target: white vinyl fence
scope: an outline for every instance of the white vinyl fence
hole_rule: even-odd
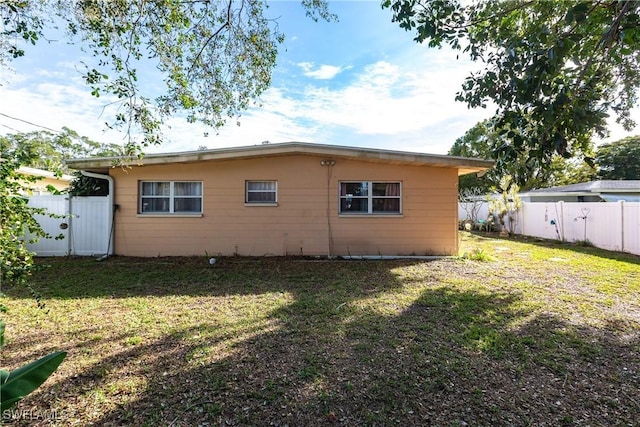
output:
[[[48,212],[64,216],[60,218],[54,218],[44,215],[37,215],[37,219],[44,231],[55,237],[61,234],[65,237],[59,240],[42,238],[36,243],[27,245],[28,249],[34,252],[39,256],[58,256],[77,255],[88,256],[108,254],[111,232],[109,228],[111,211],[108,197],[70,197],[66,195],[44,195],[42,196],[30,196],[29,201],[30,206],[41,208],[46,208]]]
[[[549,202],[545,203],[533,202],[523,202],[515,229],[516,234],[573,242],[580,241],[588,241],[597,247],[609,250],[627,252],[640,255],[640,203],[620,201],[613,203],[587,203]],[[489,213],[487,202],[482,202],[477,219],[486,219]],[[460,220],[467,219],[467,213],[462,205],[458,207]]]
[[[608,250],[627,252],[640,255],[640,203],[620,201],[615,203],[585,203],[553,202],[539,203],[523,202],[515,228],[517,234],[572,242],[579,241],[588,241],[595,246]],[[36,244],[28,244],[28,248],[39,256],[94,255],[106,255],[110,248],[111,231],[109,226],[112,212],[108,197],[72,197],[59,195],[57,196],[33,196],[29,198],[29,206],[46,208],[50,212],[64,216],[62,219],[39,215],[37,219],[45,231],[54,236],[62,234],[64,238],[59,240],[51,239],[40,239]],[[488,203],[482,202],[477,215],[477,220],[484,220],[489,216]],[[464,206],[459,205],[459,220],[469,219]]]

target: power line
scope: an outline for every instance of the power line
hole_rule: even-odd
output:
[[[0,115],[8,118],[14,120],[29,124],[30,125],[45,129],[56,133],[60,133],[60,131],[59,130],[55,130],[51,128],[44,126],[22,119],[11,116],[0,112]]]
[[[16,132],[20,133],[20,131],[16,129],[6,125],[2,124],[0,124],[0,126],[4,127],[13,131]]]

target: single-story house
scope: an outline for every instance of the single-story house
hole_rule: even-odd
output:
[[[110,195],[117,206],[113,238],[115,254],[129,256],[240,255],[252,256],[289,255],[359,256],[364,255],[452,255],[458,252],[458,213],[457,184],[459,175],[484,171],[494,165],[490,161],[458,157],[363,148],[291,142],[166,154],[149,154],[122,167],[113,165],[117,158],[93,158],[68,160],[68,167],[110,180]]]
[[[36,168],[28,167],[21,167],[17,169],[19,173],[26,176],[39,178],[34,182],[25,182],[23,183],[29,194],[27,195],[46,195],[52,193],[51,188],[55,189],[57,191],[63,191],[67,189],[74,177],[66,174],[56,174],[53,172]]]
[[[622,200],[630,202],[640,202],[640,180],[600,180],[562,186],[546,188],[520,193],[521,199],[526,202],[556,202],[560,201],[569,202],[616,202]]]

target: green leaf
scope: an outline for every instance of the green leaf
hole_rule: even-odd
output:
[[[66,352],[61,351],[52,353],[13,371],[6,375],[2,374],[2,389],[0,411],[4,411],[29,394],[39,387],[58,367],[66,356]]]
[[[567,13],[565,19],[566,23],[569,25],[571,25],[572,24],[574,20],[574,16],[573,9],[570,9]]]

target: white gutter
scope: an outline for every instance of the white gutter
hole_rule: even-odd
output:
[[[109,210],[107,218],[108,218],[108,226],[109,234],[108,245],[106,253],[102,259],[107,257],[113,255],[114,241],[114,222],[114,212],[115,208],[114,201],[114,182],[113,178],[108,175],[100,174],[81,170],[81,174],[88,177],[107,180],[109,184],[108,196],[109,200],[108,206]]]

